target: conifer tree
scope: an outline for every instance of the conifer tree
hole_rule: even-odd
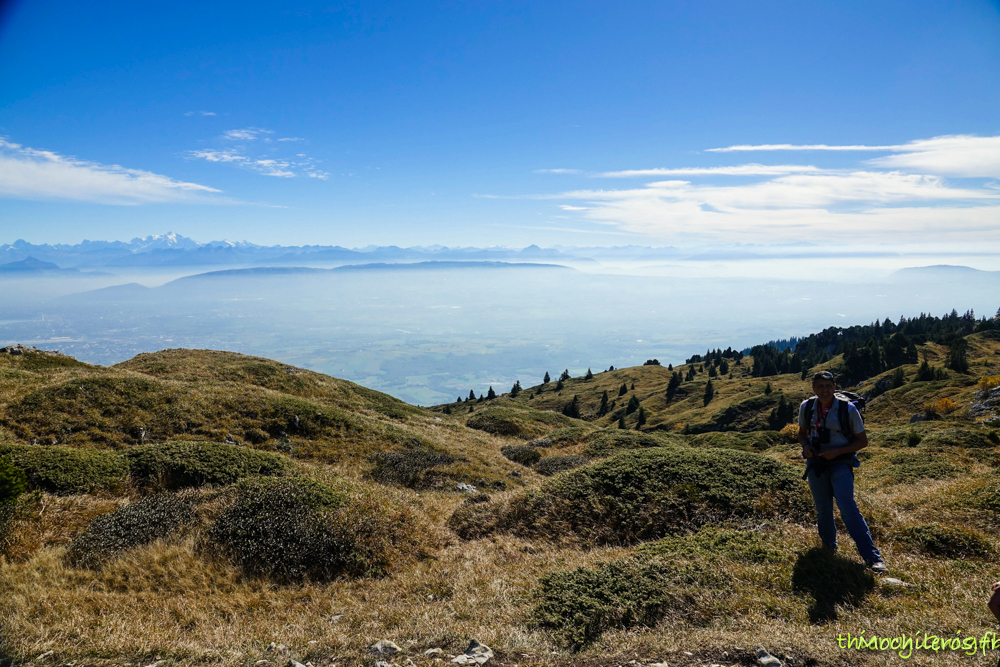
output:
[[[901,387],[905,384],[905,374],[901,366],[895,369],[891,377],[891,381],[890,386],[893,389]]]
[[[631,385],[631,390],[635,390],[635,382],[633,381]]]
[[[519,395],[522,390],[521,384],[518,379],[512,387],[510,393],[511,398],[515,398]]]
[[[570,379],[570,374],[568,370],[569,369],[565,369],[561,375],[560,380],[564,381]]]
[[[625,414],[628,415],[634,412],[640,408],[640,401],[636,395],[632,395],[626,407]]]
[[[446,405],[443,409],[443,413],[447,415],[453,414],[450,406]]]
[[[620,416],[618,422],[618,426],[617,424],[618,429],[624,429],[628,428],[626,426],[624,414]]]
[[[585,376],[585,380],[591,380],[595,377],[594,376],[590,368],[588,368],[588,370]]]
[[[715,366],[713,365],[709,367],[709,369],[708,374],[710,378],[713,378],[718,376],[718,374]]]
[[[550,382],[550,376],[548,372],[546,372],[543,379],[543,384],[546,384]]]
[[[469,413],[473,413],[474,411],[474,407],[471,405],[470,404],[468,411]]]
[[[948,367],[960,373],[966,373],[969,369],[967,354],[968,345],[965,338],[959,337],[950,344],[947,362]]]
[[[563,410],[563,414],[569,417],[575,418],[579,418],[580,414],[578,402],[578,395],[574,395],[572,400],[568,403],[566,405]]]
[[[620,387],[618,395],[620,397],[628,393],[628,388],[625,382]]]
[[[636,430],[639,430],[646,423],[647,419],[646,411],[644,407],[640,407],[639,409],[637,421]]]
[[[681,378],[679,373],[676,372],[672,374],[667,386],[666,395],[666,399],[668,403],[674,398],[681,383]]]
[[[461,403],[463,400],[461,396],[460,395],[457,399],[456,403]]]
[[[468,400],[472,401],[476,401],[476,396],[474,390],[470,390],[469,397],[468,395]]]
[[[694,380],[694,367],[690,366],[685,376],[685,381],[689,382]]]
[[[914,380],[918,382],[925,381],[930,381],[935,379],[935,374],[929,365],[926,357],[918,369]]]
[[[723,359],[719,365],[719,371],[721,375],[727,375],[729,372],[729,365],[727,360]]]
[[[490,385],[487,396],[487,400],[491,400],[496,398],[496,394],[492,387]]]
[[[669,371],[673,371],[674,370],[671,362],[669,365],[668,363],[668,369]]]
[[[771,382],[767,382],[764,389],[764,394],[769,396],[772,392],[772,387],[770,383]]]
[[[704,397],[704,401],[703,405],[707,406],[711,402],[714,397],[714,389],[711,378],[706,385],[705,390]]]
[[[563,380],[561,379],[557,381],[556,387],[556,391],[559,392],[564,388]]]
[[[608,413],[609,405],[609,399],[608,392],[605,390],[602,395],[600,406],[598,412],[598,416],[602,416]]]
[[[615,370],[615,367],[612,365],[611,365],[608,370],[610,372]]]

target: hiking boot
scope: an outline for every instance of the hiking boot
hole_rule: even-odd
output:
[[[884,574],[888,572],[888,569],[886,565],[883,561],[877,561],[868,564],[869,569],[876,574]]]

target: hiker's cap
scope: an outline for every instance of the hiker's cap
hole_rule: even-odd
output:
[[[819,371],[812,376],[812,382],[815,383],[822,380],[826,380],[835,381],[833,373],[829,371]]]

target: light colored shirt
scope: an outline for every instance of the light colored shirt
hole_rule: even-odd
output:
[[[849,441],[840,424],[838,403],[841,399],[836,397],[823,423],[830,431],[830,442],[819,446],[821,452],[848,445]],[[820,401],[816,396],[803,402],[800,406],[798,424],[800,429],[807,429],[811,439],[816,436],[817,422],[819,418]],[[854,436],[866,430],[859,412],[853,404],[848,403],[848,419],[850,423],[850,431]],[[809,415],[805,414],[809,400],[813,400],[813,409]]]

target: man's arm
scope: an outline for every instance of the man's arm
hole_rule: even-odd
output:
[[[808,425],[808,416],[804,417],[803,414],[805,410],[805,402],[800,407],[800,413],[798,423],[799,428],[797,437],[799,442],[802,447],[802,456],[805,458],[813,458],[816,454],[814,448],[810,446],[809,439],[810,429]]]
[[[863,431],[854,435],[847,445],[840,447],[827,450],[819,454],[824,458],[829,460],[841,455],[850,453],[854,453],[868,446],[868,438],[866,432]]]

